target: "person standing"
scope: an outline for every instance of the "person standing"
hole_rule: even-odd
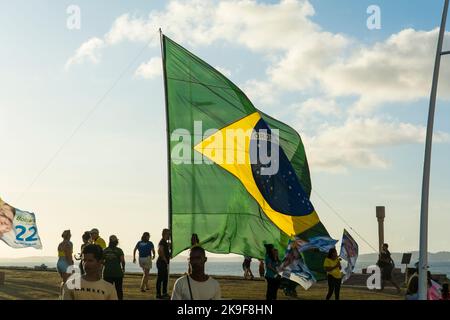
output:
[[[72,256],[73,254],[73,245],[71,241],[71,234],[70,230],[64,230],[62,234],[63,241],[59,244],[57,249],[58,253],[57,270],[60,275],[62,279],[61,290],[69,277],[72,273],[67,269],[74,264]]]
[[[141,292],[145,292],[145,290],[149,290],[148,282],[149,280],[149,273],[152,266],[152,261],[155,257],[155,251],[153,243],[150,240],[150,235],[148,232],[144,232],[140,240],[136,245],[133,252],[133,263],[136,263],[136,251],[140,252],[139,253],[139,265],[143,271],[143,276],[141,282],[141,287],[140,285]]]
[[[92,244],[96,244],[100,246],[103,250],[106,248],[106,243],[104,239],[99,236],[99,231],[97,228],[93,228],[90,232],[91,238],[91,242]]]
[[[415,271],[409,278],[407,283],[406,294],[405,296],[406,300],[418,300],[418,290],[419,272],[418,263],[416,263],[416,267]]]
[[[189,258],[189,263],[191,267],[191,273],[183,276],[176,281],[173,288],[171,300],[221,300],[221,291],[218,281],[205,274],[205,264],[207,260],[205,250],[199,246],[195,246],[191,248]]]
[[[117,300],[117,294],[113,285],[101,278],[100,274],[103,267],[102,260],[103,262],[103,249],[99,246],[94,244],[90,244],[85,246],[82,253],[82,260],[85,273],[79,280],[79,283],[74,285],[73,283],[66,282],[63,288],[62,300]]]
[[[84,271],[81,259],[83,250],[85,246],[89,244],[91,238],[90,233],[91,232],[87,231],[82,235],[82,238],[83,244],[81,245],[80,252],[75,258],[75,259],[80,261],[79,266],[79,267],[81,274],[84,274]]]
[[[324,261],[324,268],[327,273],[328,285],[328,294],[327,292],[326,300],[330,299],[334,292],[335,296],[335,300],[339,300],[340,296],[340,290],[342,278],[341,268],[341,264],[336,249],[332,247],[329,251],[327,256]]]
[[[119,240],[115,235],[111,235],[109,239],[109,245],[103,252],[104,262],[103,279],[108,282],[115,285],[115,287],[117,294],[118,300],[123,300],[123,279],[125,271],[125,260],[123,251],[118,246]]]
[[[278,255],[278,251],[274,248],[273,244],[265,244],[266,251],[265,260],[265,278],[267,282],[266,300],[277,300],[277,293],[280,286],[280,282],[281,278],[279,274],[277,269],[280,264]]]
[[[253,280],[254,278],[253,274],[251,270],[251,265],[252,257],[248,256],[244,256],[244,260],[242,265],[244,273],[244,279],[248,279]]]
[[[170,238],[170,229],[163,229],[162,234],[162,238],[159,243],[158,249],[158,253],[157,266],[158,272],[156,286],[157,291],[156,296],[157,299],[169,299],[170,297],[167,292],[168,280],[168,269],[171,256],[171,252],[169,240]]]
[[[264,264],[264,260],[263,259],[259,259],[259,266],[258,270],[259,272],[259,276],[262,278],[264,278],[265,272]]]
[[[391,253],[388,249],[388,244],[386,243],[382,245],[382,250],[381,250],[378,263],[377,263],[381,270],[381,290],[384,290],[385,284],[386,280],[387,281],[391,282],[393,286],[397,289],[397,293],[400,293],[401,291],[400,287],[398,285],[395,281],[392,276],[393,271],[395,267],[395,263],[391,257]]]
[[[198,235],[199,234],[193,233],[191,236],[191,249],[196,246],[198,246],[200,245],[200,241]],[[191,266],[188,262],[188,274],[191,274]]]

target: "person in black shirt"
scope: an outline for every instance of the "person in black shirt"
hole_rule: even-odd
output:
[[[388,245],[386,242],[382,247],[377,265],[380,267],[381,271],[381,290],[384,290],[385,282],[387,281],[391,282],[393,286],[397,289],[397,293],[400,293],[401,291],[400,287],[398,285],[395,281],[392,276],[393,271],[395,267],[395,263],[391,257],[391,253],[388,249]]]
[[[162,238],[159,243],[158,250],[158,257],[156,265],[158,270],[156,286],[157,292],[156,299],[169,299],[170,297],[167,292],[168,280],[168,269],[169,263],[171,256],[171,251],[169,239],[170,239],[170,229],[163,229]],[[162,294],[160,293],[162,288]]]

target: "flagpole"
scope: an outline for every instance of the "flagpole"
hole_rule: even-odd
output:
[[[160,27],[159,31],[160,35],[161,50],[163,71],[164,85],[165,102],[166,124],[167,158],[168,186],[168,227],[172,233],[172,205],[171,182],[171,166],[170,143],[169,121],[168,102],[167,82],[166,63],[166,55],[162,31]],[[172,247],[173,247],[173,240],[172,235],[170,238]]]
[[[440,67],[441,60],[441,56],[449,52],[442,52],[448,10],[449,4],[449,0],[445,0],[440,29],[435,62],[430,100],[428,119],[426,138],[423,175],[421,207],[420,228],[419,264],[418,268],[419,272],[419,300],[427,300],[427,289],[428,241],[428,213],[429,191],[432,142],[436,101]]]

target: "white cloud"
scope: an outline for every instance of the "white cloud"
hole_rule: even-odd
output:
[[[249,80],[244,84],[242,88],[245,93],[248,97],[255,105],[258,109],[258,105],[271,105],[277,102],[276,97],[277,96],[274,92],[272,84],[268,82],[253,80]]]
[[[146,17],[138,17],[127,14],[122,15],[115,20],[111,28],[102,39],[94,38],[81,45],[73,57],[68,60],[66,66],[87,61],[95,63],[99,61],[101,50],[109,46],[117,45],[126,41],[148,43],[155,47],[159,46],[159,35],[157,31],[159,27],[167,34],[176,41],[193,46],[209,45],[214,42],[225,41],[240,45],[271,58],[272,63],[266,68],[267,77],[264,81],[258,80],[250,80],[244,85],[251,91],[250,96],[262,97],[259,102],[277,101],[279,95],[286,91],[322,92],[331,97],[341,97],[350,96],[358,98],[353,110],[360,113],[371,112],[376,107],[386,102],[407,102],[428,97],[429,93],[436,40],[438,30],[422,31],[407,29],[393,35],[386,40],[372,45],[365,45],[347,36],[324,31],[320,26],[310,19],[316,13],[308,0],[285,0],[275,4],[266,4],[251,0],[244,1],[178,0],[169,2],[163,10],[153,11]],[[441,79],[442,86],[450,86],[450,75],[442,74]],[[271,99],[260,90],[271,87]],[[450,94],[443,92],[440,97],[450,98]],[[443,68],[450,65],[444,58]],[[446,34],[449,41],[450,34]]]
[[[381,157],[376,152],[377,148],[388,147],[393,147],[406,144],[423,144],[425,140],[425,135],[426,131],[425,127],[401,122],[390,122],[377,118],[363,118],[360,117],[348,119],[342,126],[334,125],[324,125],[317,129],[317,134],[312,136],[302,135],[308,152],[310,165],[316,170],[335,171],[343,171],[350,167],[356,167],[365,168],[370,167],[381,168],[385,168],[389,166],[389,162]],[[441,143],[450,141],[450,134],[439,132],[434,134],[434,142]]]
[[[326,92],[335,96],[355,95],[361,97],[355,106],[355,112],[370,112],[375,107],[387,102],[406,102],[428,97],[430,93],[432,76],[438,29],[430,31],[418,31],[411,29],[406,29],[390,37],[385,41],[369,47],[363,47],[354,51],[344,62],[331,65],[320,77]],[[446,87],[450,86],[450,76],[446,73],[442,73],[441,80],[441,85]],[[441,98],[450,98],[450,93],[442,91],[440,95]],[[444,58],[442,70],[446,70],[450,65]],[[450,40],[449,33],[446,40]]]
[[[148,62],[141,64],[138,68],[135,73],[135,77],[136,76],[146,79],[152,79],[162,75],[162,66],[161,57],[152,57]]]
[[[149,42],[156,46],[159,42],[158,26],[150,21],[149,20],[137,17],[132,17],[128,14],[123,14],[115,20],[109,32],[105,36],[105,42],[109,45],[115,45],[125,41],[136,42],[143,42],[141,43]]]
[[[216,66],[215,69],[217,70],[225,76],[229,78],[232,74],[231,71],[225,68],[220,66]]]
[[[321,75],[326,72],[326,69],[338,62],[341,58],[340,53],[349,45],[350,40],[341,35],[337,35],[326,32],[317,32],[302,38],[302,41],[295,42],[286,52],[283,58],[274,65],[268,68],[268,73],[270,80],[281,90],[301,91],[313,88],[320,84]]]
[[[338,116],[342,114],[342,111],[335,100],[327,98],[311,98],[300,104],[299,116],[303,117],[307,117],[311,115],[316,114],[327,116]]]
[[[243,90],[257,107],[280,105],[284,93],[314,94],[315,98],[311,98],[297,106],[296,116],[313,120],[318,133],[305,136],[311,164],[316,168],[327,170],[345,170],[350,167],[369,167],[386,168],[390,163],[376,153],[377,148],[424,142],[425,128],[406,123],[387,121],[368,115],[387,102],[409,102],[429,97],[434,55],[438,30],[422,31],[407,29],[392,35],[387,39],[371,45],[364,44],[345,35],[325,31],[310,18],[316,13],[308,0],[285,0],[275,4],[267,4],[254,1],[173,0],[163,10],[153,11],[146,17],[138,17],[127,14],[118,17],[102,39],[94,38],[81,45],[73,57],[68,60],[66,66],[87,61],[95,63],[99,61],[101,50],[126,42],[148,43],[154,47],[159,46],[158,27],[176,41],[188,47],[206,46],[216,42],[226,42],[243,47],[263,56],[268,63],[265,78],[244,80]],[[152,58],[149,62],[141,64],[135,74],[140,77],[151,78],[160,75],[160,62]],[[337,101],[345,96],[356,100],[349,113],[338,105]],[[450,87],[450,74],[441,72],[441,87]],[[438,132],[434,141],[449,142],[449,135]],[[443,70],[450,69],[450,61],[443,59]],[[440,93],[439,97],[450,99],[450,91]],[[228,70],[217,67],[224,75],[229,76]],[[333,116],[339,123],[329,121]],[[450,38],[447,33],[447,43]]]
[[[179,0],[169,2],[163,11],[152,11],[147,18],[138,17],[127,14],[122,15],[115,20],[111,28],[104,37],[105,47],[119,44],[125,41],[136,42],[146,42],[155,47],[159,45],[159,35],[157,31],[161,27],[164,33],[179,42],[196,46],[201,45],[208,45],[215,41],[227,41],[240,44],[254,50],[262,52],[277,50],[286,50],[299,39],[303,39],[318,29],[317,25],[310,21],[309,17],[314,15],[314,9],[307,0],[284,0],[277,4],[263,4],[253,0],[241,1],[229,1],[195,0],[185,1]]]
[[[356,97],[357,101],[353,107],[353,113],[371,113],[377,107],[387,102],[409,102],[429,97],[438,29],[427,31],[418,31],[411,29],[407,29],[391,36],[385,41],[369,46],[358,44],[343,36],[324,33],[314,35],[306,44],[301,44],[287,51],[283,57],[274,65],[268,68],[269,80],[279,90],[303,91],[312,88],[318,89],[332,97],[344,97],[349,96]],[[441,72],[441,87],[450,87],[450,74]],[[444,59],[441,66],[443,70],[450,68],[450,62]],[[440,92],[440,98],[450,99],[450,92]],[[450,42],[450,32],[445,36]]]
[[[104,41],[96,37],[90,39],[84,43],[77,49],[75,53],[72,57],[67,60],[65,67],[67,71],[72,65],[82,63],[87,60],[95,64],[99,62],[100,58],[100,51],[104,46]]]

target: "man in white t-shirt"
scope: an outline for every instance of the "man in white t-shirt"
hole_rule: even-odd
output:
[[[100,277],[101,272],[103,265],[103,250],[99,245],[93,244],[89,244],[83,248],[82,257],[82,261],[85,274],[81,276],[80,281],[70,279],[64,284],[62,298],[64,300],[117,300],[117,294],[114,286]]]
[[[191,267],[191,274],[183,276],[176,280],[172,293],[171,300],[221,300],[221,291],[218,281],[205,274],[205,264],[207,260],[204,249],[199,246],[195,246],[190,251],[189,263]]]

